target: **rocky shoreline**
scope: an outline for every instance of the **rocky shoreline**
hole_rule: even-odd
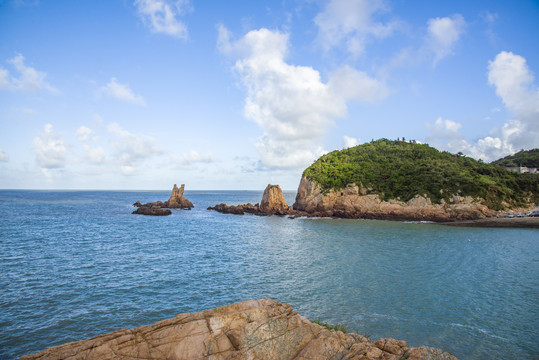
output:
[[[388,338],[371,341],[368,337],[332,330],[314,323],[294,311],[291,306],[268,299],[261,299],[238,303],[196,313],[180,314],[171,319],[164,320],[149,326],[143,326],[133,329],[125,329],[87,339],[49,348],[41,352],[23,356],[22,360],[39,359],[163,359],[177,360],[198,359],[232,360],[303,359],[392,360],[456,360],[456,357],[442,350],[425,346],[409,347],[405,341]]]
[[[539,229],[539,217],[506,218],[498,217],[489,217],[487,218],[472,220],[455,221],[451,222],[440,222],[436,224],[443,225],[453,226],[470,227],[480,227],[503,228],[520,228]]]
[[[498,218],[497,213],[473,198],[454,195],[450,203],[434,204],[426,197],[417,195],[407,202],[396,200],[382,201],[378,195],[368,194],[366,189],[354,184],[350,184],[340,191],[332,190],[324,194],[319,186],[305,177],[300,182],[294,206],[288,206],[278,185],[268,185],[265,191],[260,205],[256,204],[233,205],[219,204],[207,209],[223,213],[241,215],[245,214],[264,215],[277,215],[291,217],[365,219],[401,221],[426,221],[441,224],[460,226],[507,227],[516,227],[537,228],[539,220],[531,218],[527,220]],[[518,209],[523,212],[529,209]]]

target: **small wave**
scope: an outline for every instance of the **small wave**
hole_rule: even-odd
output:
[[[417,224],[435,224],[435,222],[433,221],[429,221],[424,220],[420,221],[404,221],[404,223]]]
[[[456,323],[451,323],[448,325],[455,327],[465,328],[471,330],[478,332],[479,332],[493,338],[505,341],[509,341],[509,339],[496,335],[495,335],[484,329],[475,326],[462,324]]]

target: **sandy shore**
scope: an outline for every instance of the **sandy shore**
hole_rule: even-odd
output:
[[[502,218],[490,217],[492,218],[487,218],[475,220],[469,220],[449,222],[442,222],[437,224],[452,226],[481,227],[509,228],[532,228],[539,229],[539,217],[508,218]]]

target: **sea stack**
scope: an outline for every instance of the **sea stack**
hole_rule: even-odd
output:
[[[169,199],[166,203],[166,207],[169,208],[190,209],[194,207],[192,203],[187,199],[183,196],[185,185],[183,183],[179,189],[175,183],[171,195]]]
[[[262,199],[260,205],[260,211],[264,213],[271,214],[285,214],[288,210],[288,206],[282,192],[282,190],[279,185],[273,185],[269,184],[264,191]]]
[[[289,208],[279,185],[273,185],[269,184],[264,191],[261,203],[253,205],[251,203],[240,205],[227,205],[223,203],[207,208],[209,210],[214,210],[223,213],[241,215],[246,213],[263,216],[276,215],[288,215],[291,209]]]

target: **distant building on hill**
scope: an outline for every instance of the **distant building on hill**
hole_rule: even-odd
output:
[[[538,173],[538,169],[536,168],[531,168],[520,166],[518,167],[503,167],[507,170],[520,173],[531,173],[536,174]]]

